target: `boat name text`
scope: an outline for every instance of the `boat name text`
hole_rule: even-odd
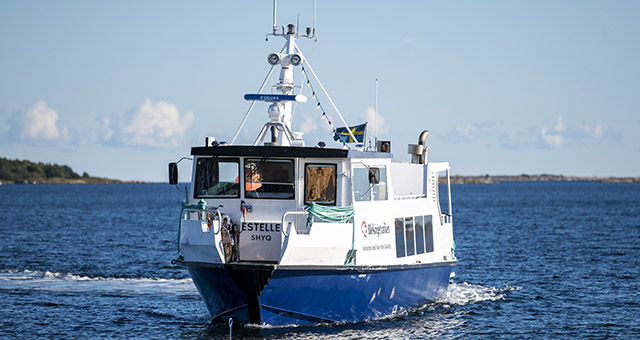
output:
[[[280,223],[275,223],[253,222],[243,222],[242,225],[242,232],[248,231],[249,232],[255,231],[262,232],[275,232],[279,233],[281,231],[280,227]]]

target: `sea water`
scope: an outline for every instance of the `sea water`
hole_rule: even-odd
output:
[[[260,339],[300,338],[305,339],[507,339],[522,338],[549,339],[640,339],[640,185],[575,182],[514,182],[491,185],[452,185],[454,231],[458,264],[446,295],[440,300],[387,318],[351,324],[334,324],[305,327],[233,326],[233,338]],[[177,225],[183,193],[166,184],[117,184],[73,185],[0,185],[0,338],[15,339],[46,338],[177,339],[226,339],[229,335],[229,326],[210,323],[210,316],[185,270],[170,264],[176,256]]]

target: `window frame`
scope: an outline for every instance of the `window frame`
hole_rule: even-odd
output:
[[[305,163],[304,170],[304,177],[303,179],[304,183],[303,188],[304,186],[303,193],[303,204],[308,205],[312,202],[322,205],[329,206],[337,206],[338,198],[337,192],[338,176],[338,168],[337,163]],[[333,192],[334,202],[332,203],[313,201],[307,201],[308,184],[307,177],[307,170],[309,166],[324,167],[333,167],[334,171],[334,185]]]
[[[371,191],[372,201],[389,201],[388,178],[388,167],[385,165],[375,165],[370,168],[377,168],[379,172],[379,183],[373,185]],[[384,188],[385,198],[383,199],[378,199],[377,197],[379,192],[381,188]],[[384,172],[384,182],[381,177]]]
[[[404,223],[404,217],[395,217],[394,220],[394,230],[396,241],[395,239],[396,249],[396,258],[401,258],[407,256],[406,247],[405,232]]]
[[[362,162],[354,162],[351,167],[352,175],[351,183],[352,187],[352,197],[355,202],[360,202],[389,201],[389,190],[388,185],[389,177],[388,173],[389,167],[385,164],[378,164],[376,165],[366,164]],[[367,174],[367,183],[369,183],[369,187],[365,194],[358,196],[356,195],[355,186],[356,188],[355,178],[356,168],[360,169],[365,168],[369,174],[371,168],[378,168],[380,176],[384,173],[384,182],[381,177],[378,184],[371,184]],[[384,199],[378,199],[376,193],[379,192],[380,188],[384,188],[385,195]],[[367,199],[362,199],[365,195],[370,197]]]
[[[294,159],[290,158],[282,158],[260,157],[244,157],[242,160],[242,182],[241,189],[243,193],[243,197],[246,199],[275,200],[296,200],[296,163]],[[248,162],[257,162],[267,162],[271,161],[282,162],[290,162],[291,166],[292,176],[292,197],[248,197],[246,187],[246,166]]]
[[[435,242],[434,237],[433,215],[423,215],[424,240],[425,254],[431,253],[435,251]],[[429,228],[426,227],[429,226]],[[429,232],[426,231],[429,230]]]
[[[212,157],[198,157],[195,161],[193,187],[193,199],[236,199],[241,197],[241,193],[240,174],[241,165],[240,158],[236,157],[221,157],[216,156]],[[237,174],[238,182],[238,191],[236,195],[232,196],[210,195],[199,195],[197,191],[198,185],[197,187],[198,161],[200,160],[210,160],[217,161],[218,163],[226,161],[226,163],[233,163],[235,162],[238,166]]]
[[[416,255],[425,254],[425,242],[426,238],[425,237],[424,219],[424,215],[414,216],[414,229],[415,241]]]
[[[351,178],[351,182],[352,192],[351,194],[354,202],[368,202],[372,201],[372,192],[373,186],[369,182],[368,178],[369,166],[363,163],[357,162],[359,163],[353,163],[351,169],[352,174]],[[367,190],[361,195],[356,195],[356,178],[361,178],[356,175],[357,170],[364,169],[368,175],[362,177],[366,179],[366,183],[370,185]],[[366,197],[364,196],[368,196],[368,199],[361,199]]]
[[[406,244],[405,251],[405,255],[407,257],[416,255],[416,240],[414,220],[414,215],[409,217],[404,217],[404,221],[405,243]]]

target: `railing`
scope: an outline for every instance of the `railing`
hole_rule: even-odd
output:
[[[452,223],[452,215],[446,213],[442,213],[441,216],[441,220],[442,224],[448,224]]]
[[[419,195],[410,195],[394,196],[394,200],[406,200],[415,199],[424,198],[427,196],[422,194],[421,194]]]
[[[213,212],[217,215],[219,223],[217,231],[213,230],[214,234],[218,234],[220,231],[223,223],[221,214],[218,209],[214,208],[208,208],[204,210],[199,209],[195,208],[186,208],[181,212],[183,213],[182,220],[198,220],[203,221],[205,220],[204,215]],[[192,218],[192,213],[197,213],[196,218]]]
[[[289,234],[286,233],[285,222],[286,217],[292,215],[307,215],[310,213],[307,211],[288,211],[283,214],[281,221],[281,231],[285,237],[289,237]],[[298,224],[296,224],[296,233],[298,233],[303,230],[302,229],[298,229]]]

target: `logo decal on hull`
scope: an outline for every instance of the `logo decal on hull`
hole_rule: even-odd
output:
[[[361,225],[361,231],[364,237],[375,235],[379,236],[378,237],[382,234],[387,234],[391,232],[390,227],[384,223],[382,224],[384,225],[377,225],[374,223],[369,223],[367,226],[367,223],[363,221]]]

